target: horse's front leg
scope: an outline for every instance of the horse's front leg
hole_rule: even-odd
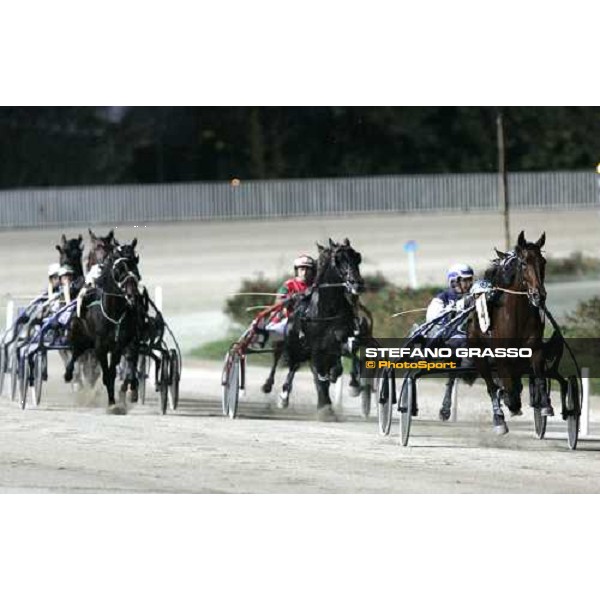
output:
[[[109,407],[115,404],[114,393],[114,378],[112,381],[112,388],[110,382],[109,366],[107,352],[104,348],[97,346],[95,350],[96,358],[102,369],[102,381],[107,390]]]
[[[77,347],[73,347],[70,358],[66,361],[65,368],[64,379],[67,383],[72,381],[76,362],[81,355],[88,349],[87,346],[81,346]]]
[[[502,435],[508,433],[508,428],[506,424],[504,414],[501,406],[502,394],[502,390],[495,382],[492,373],[490,365],[487,359],[483,358],[473,358],[475,367],[485,381],[488,393],[491,399],[493,414],[493,429],[498,435]]]
[[[115,397],[115,383],[116,379],[117,367],[121,360],[122,355],[120,351],[112,351],[111,354],[110,364],[108,370],[108,381],[107,388],[109,396],[109,404],[114,404],[115,402],[114,395]],[[112,403],[110,400],[112,397]]]
[[[139,354],[137,345],[134,341],[128,348],[125,353],[125,371],[119,395],[124,402],[127,389],[131,389],[131,402],[136,404],[138,397],[137,388],[138,390],[137,366]]]
[[[289,399],[293,386],[293,382],[295,374],[300,366],[300,363],[293,363],[290,367],[281,391],[279,395],[278,404],[278,408],[287,408],[289,404]]]
[[[500,391],[501,398],[504,404],[509,410],[511,416],[518,416],[522,415],[522,405],[521,398],[522,384],[519,376],[515,376],[514,373],[519,371],[519,366],[515,362],[508,359],[499,359],[497,366],[499,377],[502,383],[502,387]]]
[[[270,372],[261,389],[263,393],[267,394],[271,392],[274,384],[274,378],[278,363],[283,353],[283,342],[277,342],[273,344],[273,364]]]
[[[325,421],[332,421],[336,420],[329,394],[330,384],[330,373],[333,365],[328,364],[326,360],[320,359],[314,359],[311,366],[317,391],[317,419]]]

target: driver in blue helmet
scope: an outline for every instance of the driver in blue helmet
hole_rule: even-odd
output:
[[[430,303],[427,309],[426,320],[431,321],[447,311],[449,314],[448,321],[466,307],[469,299],[469,292],[473,283],[474,271],[470,265],[463,263],[456,263],[449,268],[447,272],[448,288],[435,296]],[[457,376],[451,375],[446,384],[446,388],[439,414],[441,420],[446,421],[450,418],[452,394]],[[466,332],[459,329],[451,336],[451,345],[457,346],[462,345],[466,337]],[[436,326],[433,331],[441,329]]]
[[[469,265],[462,263],[458,263],[451,266],[448,270],[447,274],[448,288],[435,296],[430,303],[427,309],[426,320],[431,321],[442,313],[450,308],[455,307],[460,311],[464,305],[464,301],[465,297],[469,292],[473,283],[474,271]]]

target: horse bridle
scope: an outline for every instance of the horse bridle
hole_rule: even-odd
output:
[[[527,262],[524,258],[517,256],[518,263],[519,283],[523,286],[527,286],[527,290],[526,292],[530,304],[536,308],[543,305],[545,300],[540,293],[539,287],[536,289],[532,289],[525,280],[524,271],[527,266]],[[533,267],[538,281],[542,286],[541,279],[541,275],[539,272],[539,265],[536,263]],[[537,299],[539,303],[538,307],[533,301]]]
[[[354,293],[352,290],[352,284],[347,278],[340,270],[335,260],[336,251],[331,252],[330,261],[330,267],[334,269],[335,273],[342,281],[338,283],[330,283],[318,284],[314,287],[321,288],[342,287],[346,288],[348,293],[354,295]]]
[[[139,281],[139,277],[133,272],[129,268],[127,264],[129,259],[125,257],[120,257],[113,262],[111,266],[111,275],[115,283],[119,289],[123,292],[126,284],[128,280],[133,279],[136,284],[136,286]],[[123,262],[127,265],[126,270],[125,276],[118,280],[115,274],[115,267]],[[126,293],[122,295],[126,297]]]

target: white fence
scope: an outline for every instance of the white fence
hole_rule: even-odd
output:
[[[267,181],[247,181],[235,186],[228,183],[204,183],[13,190],[0,191],[0,227],[62,226],[113,223],[284,217],[372,212],[493,211],[499,207],[497,174],[437,175]],[[584,208],[598,205],[597,174],[591,172],[574,172],[515,173],[509,175],[509,191],[511,208],[518,209]]]

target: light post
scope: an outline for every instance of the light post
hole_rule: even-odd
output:
[[[498,166],[499,180],[499,190],[500,202],[504,215],[505,250],[509,252],[511,245],[509,219],[509,200],[505,150],[505,141],[502,110],[498,108],[496,121],[497,127]]]

